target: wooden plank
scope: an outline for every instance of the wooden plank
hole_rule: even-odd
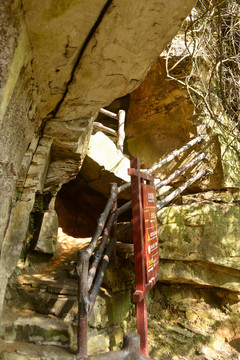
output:
[[[154,181],[154,177],[149,174],[142,171],[137,172],[139,171],[138,170],[133,168],[129,168],[131,169],[128,169],[128,175],[133,176],[137,176],[139,175],[142,179],[147,180],[152,182]]]
[[[141,181],[140,176],[140,167],[138,158],[132,158],[130,161],[131,168],[137,171],[132,172],[131,178],[132,186],[132,204],[133,226],[134,251],[135,263],[135,278],[136,290],[144,293],[145,289],[145,280],[146,276],[145,273],[144,250],[143,234],[142,211]],[[147,318],[146,299],[145,295],[142,300],[136,304],[137,320],[137,326],[138,332],[140,336],[140,347],[142,354],[148,357],[148,347]]]
[[[101,131],[103,131],[112,135],[116,137],[118,136],[116,131],[110,128],[105,126],[102,124],[98,122],[94,122],[93,124],[93,128],[94,127],[100,130]]]
[[[115,119],[118,119],[118,115],[110,111],[103,108],[102,107],[99,111],[99,112],[104,114],[105,115]]]
[[[146,283],[158,273],[159,267],[159,258],[158,235],[157,225],[156,206],[156,194],[155,187],[147,184],[141,184],[142,190],[143,212],[144,236],[145,257],[145,261]]]

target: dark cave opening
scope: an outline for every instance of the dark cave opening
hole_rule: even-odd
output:
[[[70,236],[78,238],[92,237],[97,226],[97,222],[100,215],[104,209],[107,202],[108,198],[90,187],[80,173],[79,173],[75,179],[63,185],[57,196],[55,208],[58,215],[59,228],[60,226],[64,233]],[[119,221],[130,221],[131,217],[131,210],[119,217]],[[120,199],[118,201],[118,208],[128,200]]]

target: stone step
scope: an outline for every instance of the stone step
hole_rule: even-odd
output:
[[[14,306],[20,309],[28,309],[36,312],[42,314],[46,315],[50,314],[65,320],[65,321],[69,321],[76,322],[77,314],[77,296],[69,294],[54,293],[50,291],[46,288],[34,288],[30,285],[23,285],[9,288],[7,294],[9,299],[8,304],[10,306]]]
[[[52,315],[62,320],[70,322],[75,326],[77,323],[78,305],[76,296],[70,294],[52,293],[48,289],[44,288],[31,287],[31,284],[8,288],[8,307],[33,311],[43,315]],[[95,328],[102,328],[111,326],[115,326],[127,319],[132,308],[131,295],[131,291],[127,289],[119,292],[113,293],[102,288],[99,292],[93,309],[89,318],[89,326]],[[110,278],[112,282],[116,276]]]
[[[69,350],[54,346],[50,346],[38,345],[32,343],[20,342],[16,341],[10,344],[5,342],[4,340],[0,339],[0,356],[1,360],[50,360],[48,359],[55,360],[75,360],[75,355],[69,351]]]
[[[77,326],[68,321],[51,316],[41,315],[28,310],[23,310],[21,311],[17,310],[13,313],[12,309],[8,309],[5,313],[1,323],[1,331],[2,333],[1,338],[5,345],[15,344],[16,342],[25,343],[32,343],[38,345],[59,347],[67,349],[73,353],[77,351]],[[110,338],[108,333],[104,330],[88,329],[88,341],[89,355],[93,355],[102,352],[108,351],[110,344]]]
[[[11,317],[9,321],[5,314],[6,319],[2,321],[2,327],[4,330],[3,338],[6,343],[12,343],[15,341],[27,342],[34,343],[40,345],[51,345],[58,346],[66,348],[70,348],[71,344],[70,335],[71,329],[70,331],[71,324],[61,319],[56,318],[51,316],[40,315],[30,311],[16,311],[14,315],[14,319]]]
[[[77,348],[77,314],[78,310],[77,297],[77,281],[73,275],[75,264],[67,264],[63,267],[59,266],[44,272],[24,272],[19,275],[9,284],[6,296],[6,311],[0,325],[0,336],[6,344],[13,345],[17,342],[29,344],[34,344],[37,346],[48,346],[64,348],[71,352],[76,352]],[[115,291],[108,291],[102,287],[96,300],[95,305],[88,321],[88,351],[89,355],[94,355],[99,353],[103,353],[116,347],[122,340],[123,333],[127,328],[127,321],[132,309],[130,285],[133,279],[129,280],[130,286],[120,279],[119,273],[115,267],[110,267],[107,272],[105,281],[111,284]],[[125,281],[124,268],[121,274]],[[17,354],[11,355],[13,359],[17,358]]]
[[[28,309],[44,315],[52,315],[76,325],[77,321],[78,306],[77,301],[77,281],[68,277],[66,274],[63,276],[57,273],[45,275],[33,274],[26,274],[18,276],[15,281],[8,289],[7,293],[8,303],[8,307],[14,307],[18,309]],[[117,325],[122,322],[128,317],[132,307],[131,298],[131,293],[130,289],[132,285],[132,278],[129,279],[129,284],[123,283],[119,277],[119,270],[109,267],[105,275],[105,281],[112,289],[116,288],[116,292],[110,292],[102,287],[98,295],[92,312],[89,319],[89,326],[95,328],[102,328]],[[122,275],[124,276],[127,270],[122,269]]]

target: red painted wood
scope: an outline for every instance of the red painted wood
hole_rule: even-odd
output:
[[[142,301],[142,300],[150,290],[156,283],[159,279],[159,275],[158,273],[154,276],[156,277],[151,278],[151,279],[148,284],[145,285],[145,290],[143,291],[135,291],[132,298],[134,303],[138,303],[138,302]]]
[[[142,211],[141,181],[139,172],[140,172],[140,167],[138,158],[132,158],[130,162],[131,168],[137,169],[138,171],[133,173],[131,177],[132,187],[132,205],[133,227],[134,252],[135,262],[135,279],[136,291],[139,292],[145,293],[145,280],[146,276],[145,273],[144,250],[143,232]],[[140,336],[140,349],[142,354],[148,357],[148,343],[147,324],[147,320],[146,299],[144,295],[142,300],[136,304],[137,320],[137,326],[138,332]]]
[[[146,284],[145,291],[146,295],[150,290],[156,283],[159,279],[159,274],[157,273],[154,278],[152,278],[148,284]]]
[[[137,290],[136,290],[133,295],[132,298],[133,302],[136,303],[137,303],[143,300],[144,295],[145,297],[145,292]]]
[[[145,254],[145,262],[146,284],[158,273],[159,267],[159,257],[158,236],[157,227],[156,204],[156,194],[154,186],[149,185],[145,184],[141,184],[142,191],[143,213],[144,240]]]
[[[132,205],[133,227],[134,252],[135,262],[135,278],[136,290],[133,295],[133,300],[136,304],[137,320],[137,327],[140,338],[140,345],[141,353],[148,357],[148,344],[147,321],[147,316],[146,295],[150,289],[154,286],[158,279],[159,259],[157,229],[156,206],[156,195],[154,186],[149,185],[155,178],[148,174],[141,172],[138,158],[132,158],[130,162],[131,167],[128,171],[128,173],[131,177],[132,193]]]
[[[138,176],[139,173],[140,177],[140,178],[148,181],[154,181],[154,177],[151,175],[138,170],[134,168],[130,168],[129,170],[128,168],[128,175],[133,175]]]

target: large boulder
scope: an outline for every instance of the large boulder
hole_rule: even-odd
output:
[[[51,210],[47,211],[44,213],[40,231],[37,243],[35,249],[36,250],[46,254],[54,254],[56,251],[56,245],[58,229],[58,218],[57,214],[55,210],[51,209]]]
[[[120,150],[118,150],[112,140],[110,140],[107,136],[100,132],[97,132],[95,135],[91,136],[86,156],[83,165],[81,169],[81,174],[85,179],[90,187],[104,195],[107,196],[109,195],[109,184],[114,182],[120,185],[130,181],[130,177],[128,174],[128,168],[130,168],[130,163],[129,159],[124,156]]]
[[[191,201],[185,199],[186,205],[172,206],[162,209],[158,212],[159,226],[159,236],[160,258],[164,260],[161,262],[160,280],[187,283],[193,283],[201,285],[218,287],[240,292],[240,268],[239,264],[240,248],[240,233],[238,224],[240,213],[240,209],[236,201],[236,197],[239,197],[239,192],[225,194],[209,192],[204,195],[200,198],[190,196]],[[233,201],[225,203],[230,199]]]

